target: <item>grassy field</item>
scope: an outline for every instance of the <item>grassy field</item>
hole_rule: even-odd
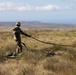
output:
[[[74,30],[69,31],[59,30],[37,30],[39,31],[35,30],[30,30],[26,31],[23,31],[38,39],[43,41],[53,43],[57,45],[47,44],[45,44],[37,41],[31,38],[26,37],[22,35],[21,34],[22,39],[22,43],[23,41],[27,46],[29,50],[28,52],[24,46],[23,45],[23,50],[24,54],[20,58],[16,59],[4,59],[4,57],[3,57],[8,51],[13,52],[14,52],[16,48],[16,44],[14,40],[13,39],[13,33],[8,31],[0,31],[0,75],[76,75],[76,31]],[[54,53],[54,55],[50,54],[53,53]]]

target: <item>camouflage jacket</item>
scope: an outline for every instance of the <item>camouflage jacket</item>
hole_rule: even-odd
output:
[[[20,34],[30,37],[31,37],[31,36],[23,32],[20,27],[16,26],[11,30],[13,30],[14,38],[14,40],[19,41],[17,40],[21,40]]]

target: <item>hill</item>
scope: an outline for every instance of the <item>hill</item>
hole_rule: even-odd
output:
[[[21,22],[22,24],[21,28],[22,27],[24,29],[31,30],[29,29],[34,30],[47,30],[60,29],[64,29],[62,30],[66,29],[64,30],[69,30],[73,29],[71,30],[76,29],[76,24],[63,24],[49,23],[44,23],[36,21],[32,21],[30,22]],[[2,30],[7,29],[8,30],[15,26],[15,22],[0,22],[0,29]]]

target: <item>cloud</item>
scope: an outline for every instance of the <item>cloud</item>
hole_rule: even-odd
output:
[[[25,5],[23,5],[15,7],[15,10],[18,11],[32,11],[34,9],[33,6],[27,5],[23,6]]]
[[[62,10],[70,10],[71,8],[67,6],[63,6],[63,7],[56,5],[52,5],[50,4],[42,6],[34,6],[26,4],[19,3],[7,2],[0,2],[0,11],[34,11],[32,10],[37,11],[47,11],[51,10],[50,11],[55,10],[59,11]]]
[[[40,11],[47,10],[58,10],[56,11],[61,10],[68,10],[72,8],[65,6],[67,7],[63,7],[56,5],[46,5],[44,6],[38,6],[37,5],[36,10],[42,10]]]
[[[32,6],[28,5],[19,4],[11,2],[0,2],[0,11],[27,11],[32,10]]]

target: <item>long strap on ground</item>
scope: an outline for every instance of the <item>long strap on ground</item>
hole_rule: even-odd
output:
[[[47,44],[53,45],[64,46],[75,47],[71,45],[65,45],[57,44],[49,42],[47,42],[37,39],[33,37],[30,37],[37,41]]]

